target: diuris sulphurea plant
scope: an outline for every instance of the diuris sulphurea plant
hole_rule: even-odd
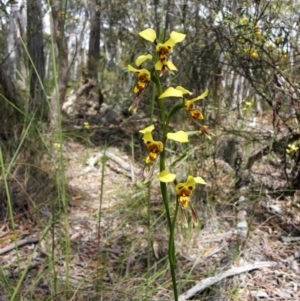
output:
[[[142,135],[142,139],[145,144],[147,151],[147,155],[145,159],[143,173],[147,169],[148,173],[144,178],[144,182],[146,183],[153,179],[154,171],[158,162],[159,168],[157,179],[160,183],[161,196],[163,201],[170,234],[169,239],[169,248],[168,252],[174,295],[174,299],[178,301],[175,272],[175,255],[174,232],[178,211],[182,225],[187,226],[188,224],[185,214],[186,210],[191,213],[192,220],[194,225],[198,226],[198,218],[196,212],[192,206],[191,197],[195,189],[196,184],[206,185],[205,179],[198,175],[187,175],[185,182],[177,182],[177,175],[169,171],[166,165],[166,147],[170,140],[179,143],[189,143],[189,135],[183,130],[173,132],[169,130],[169,124],[172,117],[181,110],[186,111],[186,116],[199,126],[198,134],[204,133],[209,139],[210,136],[206,126],[200,123],[204,118],[203,114],[196,108],[196,102],[204,98],[209,94],[207,89],[200,96],[193,97],[191,92],[181,86],[166,88],[163,92],[162,87],[162,80],[166,74],[175,72],[178,70],[169,57],[177,43],[182,43],[185,39],[186,35],[172,30],[169,38],[165,41],[159,41],[155,31],[151,27],[140,32],[139,36],[154,44],[154,50],[152,54],[143,54],[137,57],[135,61],[135,66],[128,65],[127,70],[136,73],[137,81],[133,89],[136,96],[128,111],[136,113],[140,102],[148,86],[155,85],[156,96],[151,98],[153,102],[157,99],[159,106],[159,116],[161,127],[161,137],[157,138],[154,132],[155,126],[151,124],[145,128],[139,131]],[[175,206],[175,213],[171,216],[170,212],[168,195],[167,190],[167,183],[173,183],[176,197]],[[165,105],[165,98],[179,99],[169,111],[168,111]],[[143,66],[147,64],[147,68]]]

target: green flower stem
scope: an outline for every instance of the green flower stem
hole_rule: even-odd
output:
[[[177,195],[175,211],[174,216],[172,223],[172,226],[170,230],[169,248],[170,252],[172,255],[173,256],[169,259],[173,261],[173,265],[175,266],[175,252],[174,237],[174,233],[175,225],[177,217],[179,206],[178,196]]]
[[[166,183],[160,182],[160,187],[166,213],[169,230],[170,233],[169,240],[168,257],[169,261],[173,287],[174,299],[176,301],[178,301],[178,296],[176,279],[175,268],[175,253],[174,234],[175,222],[178,209],[178,205],[176,205],[175,215],[172,223],[170,212],[168,196]],[[166,122],[164,102],[163,99],[159,99],[159,97],[162,93],[162,89],[161,84],[159,78],[156,73],[156,79],[154,80],[156,87],[158,100],[160,109],[163,138],[162,140],[165,141],[167,133],[168,127]],[[159,156],[160,160],[160,172],[165,170],[165,147],[163,151]]]
[[[151,206],[150,202],[151,196],[151,182],[150,180],[147,184],[147,218],[148,232],[147,239],[148,243],[147,254],[147,268],[146,289],[146,299],[148,299],[149,287],[150,272],[151,266],[150,258],[151,250]],[[151,99],[150,118],[150,124],[154,123],[153,122],[154,107],[155,99],[155,85],[152,85],[152,95]],[[132,149],[134,149],[133,146],[133,141],[132,144]]]

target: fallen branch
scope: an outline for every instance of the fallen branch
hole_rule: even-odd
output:
[[[39,238],[26,238],[21,240],[20,240],[16,242],[12,243],[5,247],[1,249],[0,250],[0,255],[2,255],[16,248],[16,247],[19,248],[27,244],[31,244],[36,243],[39,241]]]
[[[204,279],[198,283],[193,287],[186,292],[180,295],[178,300],[181,301],[185,301],[199,293],[208,287],[217,283],[225,278],[229,277],[243,273],[253,270],[268,267],[276,267],[278,263],[274,262],[268,262],[264,261],[266,262],[259,262],[252,264],[248,264],[244,266],[238,267],[233,267],[226,271],[219,274],[215,276]]]
[[[108,148],[106,151],[102,151],[97,154],[89,159],[88,158],[87,164],[90,168],[96,165],[101,159],[104,155],[109,159],[120,166],[122,168],[120,169],[119,169],[107,162],[108,166],[109,166],[114,170],[118,172],[120,172],[124,174],[130,178],[134,181],[134,177],[141,171],[137,168],[132,165],[131,161],[127,162],[114,153],[114,149],[112,149]]]
[[[290,237],[282,236],[281,238],[283,242],[288,243],[296,241],[300,241],[300,237]]]
[[[78,98],[83,95],[84,92],[96,86],[96,82],[92,79],[89,79],[86,83],[81,86],[77,91],[69,96],[66,102],[64,102],[62,106],[62,110],[67,112],[69,115],[70,111],[70,107],[74,105],[77,101]]]

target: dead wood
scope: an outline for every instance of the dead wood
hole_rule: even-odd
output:
[[[134,167],[132,163],[131,162],[127,162],[121,158],[121,157],[116,154],[113,148],[109,148],[105,151],[102,151],[92,157],[88,159],[87,163],[86,163],[88,166],[78,173],[70,175],[67,176],[70,177],[74,177],[81,176],[94,170],[94,166],[98,164],[103,157],[104,155],[107,159],[106,164],[113,170],[119,173],[121,173],[125,175],[133,181],[134,181],[135,177],[140,171],[138,168]],[[112,161],[113,162],[109,162],[108,160]]]
[[[184,301],[189,299],[202,291],[207,288],[217,283],[225,278],[234,276],[243,273],[257,269],[274,267],[278,266],[276,262],[270,262],[264,261],[262,262],[258,262],[253,264],[249,264],[239,267],[233,267],[226,271],[219,274],[215,276],[204,279],[198,283],[193,287],[184,293],[180,295],[178,300],[180,301]]]
[[[283,242],[288,243],[294,242],[296,241],[300,241],[300,237],[292,237],[282,236],[281,238]]]
[[[79,97],[81,96],[87,91],[96,86],[96,84],[95,80],[91,79],[89,79],[86,83],[81,86],[77,91],[69,96],[66,102],[64,102],[62,106],[62,110],[67,112],[69,115],[72,111],[73,113],[72,105],[73,107],[76,103]]]
[[[17,247],[18,248],[23,246],[27,244],[33,244],[38,242],[39,240],[39,238],[27,238],[20,240],[16,242],[12,243],[5,247],[1,249],[0,250],[0,255],[2,255],[9,252]]]

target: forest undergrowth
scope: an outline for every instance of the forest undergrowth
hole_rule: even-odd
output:
[[[168,232],[158,185],[154,181],[150,189],[151,232],[148,230],[147,193],[138,181],[143,150],[138,140],[126,133],[113,145],[91,145],[92,135],[100,135],[101,127],[84,128],[74,139],[69,133],[61,146],[65,169],[68,205],[66,209],[57,208],[56,220],[51,219],[51,206],[44,204],[37,209],[18,213],[13,230],[7,217],[1,227],[1,300],[9,300],[18,283],[22,279],[14,300],[172,300],[172,286],[168,268],[167,251]],[[298,193],[289,194],[281,190],[285,183],[279,157],[273,150],[255,159],[250,168],[246,168],[254,153],[259,149],[266,147],[266,139],[259,141],[250,141],[246,129],[243,135],[234,135],[236,124],[225,121],[215,127],[211,140],[199,137],[190,142],[189,147],[180,149],[179,154],[169,156],[174,170],[197,170],[209,184],[197,189],[192,201],[199,216],[199,224],[196,228],[190,220],[188,229],[177,221],[175,237],[177,276],[180,300],[211,300],[297,300],[299,296],[299,251],[298,243],[300,219]],[[266,135],[272,128],[261,125],[257,129],[257,137]],[[207,280],[209,284],[197,289],[197,283]],[[58,146],[54,144],[54,156],[59,154]],[[47,166],[49,174],[54,172],[54,168]],[[240,267],[246,267],[245,271],[239,272]],[[175,204],[170,204],[173,213]],[[195,288],[194,292],[184,295]],[[258,262],[263,266],[255,266]]]

